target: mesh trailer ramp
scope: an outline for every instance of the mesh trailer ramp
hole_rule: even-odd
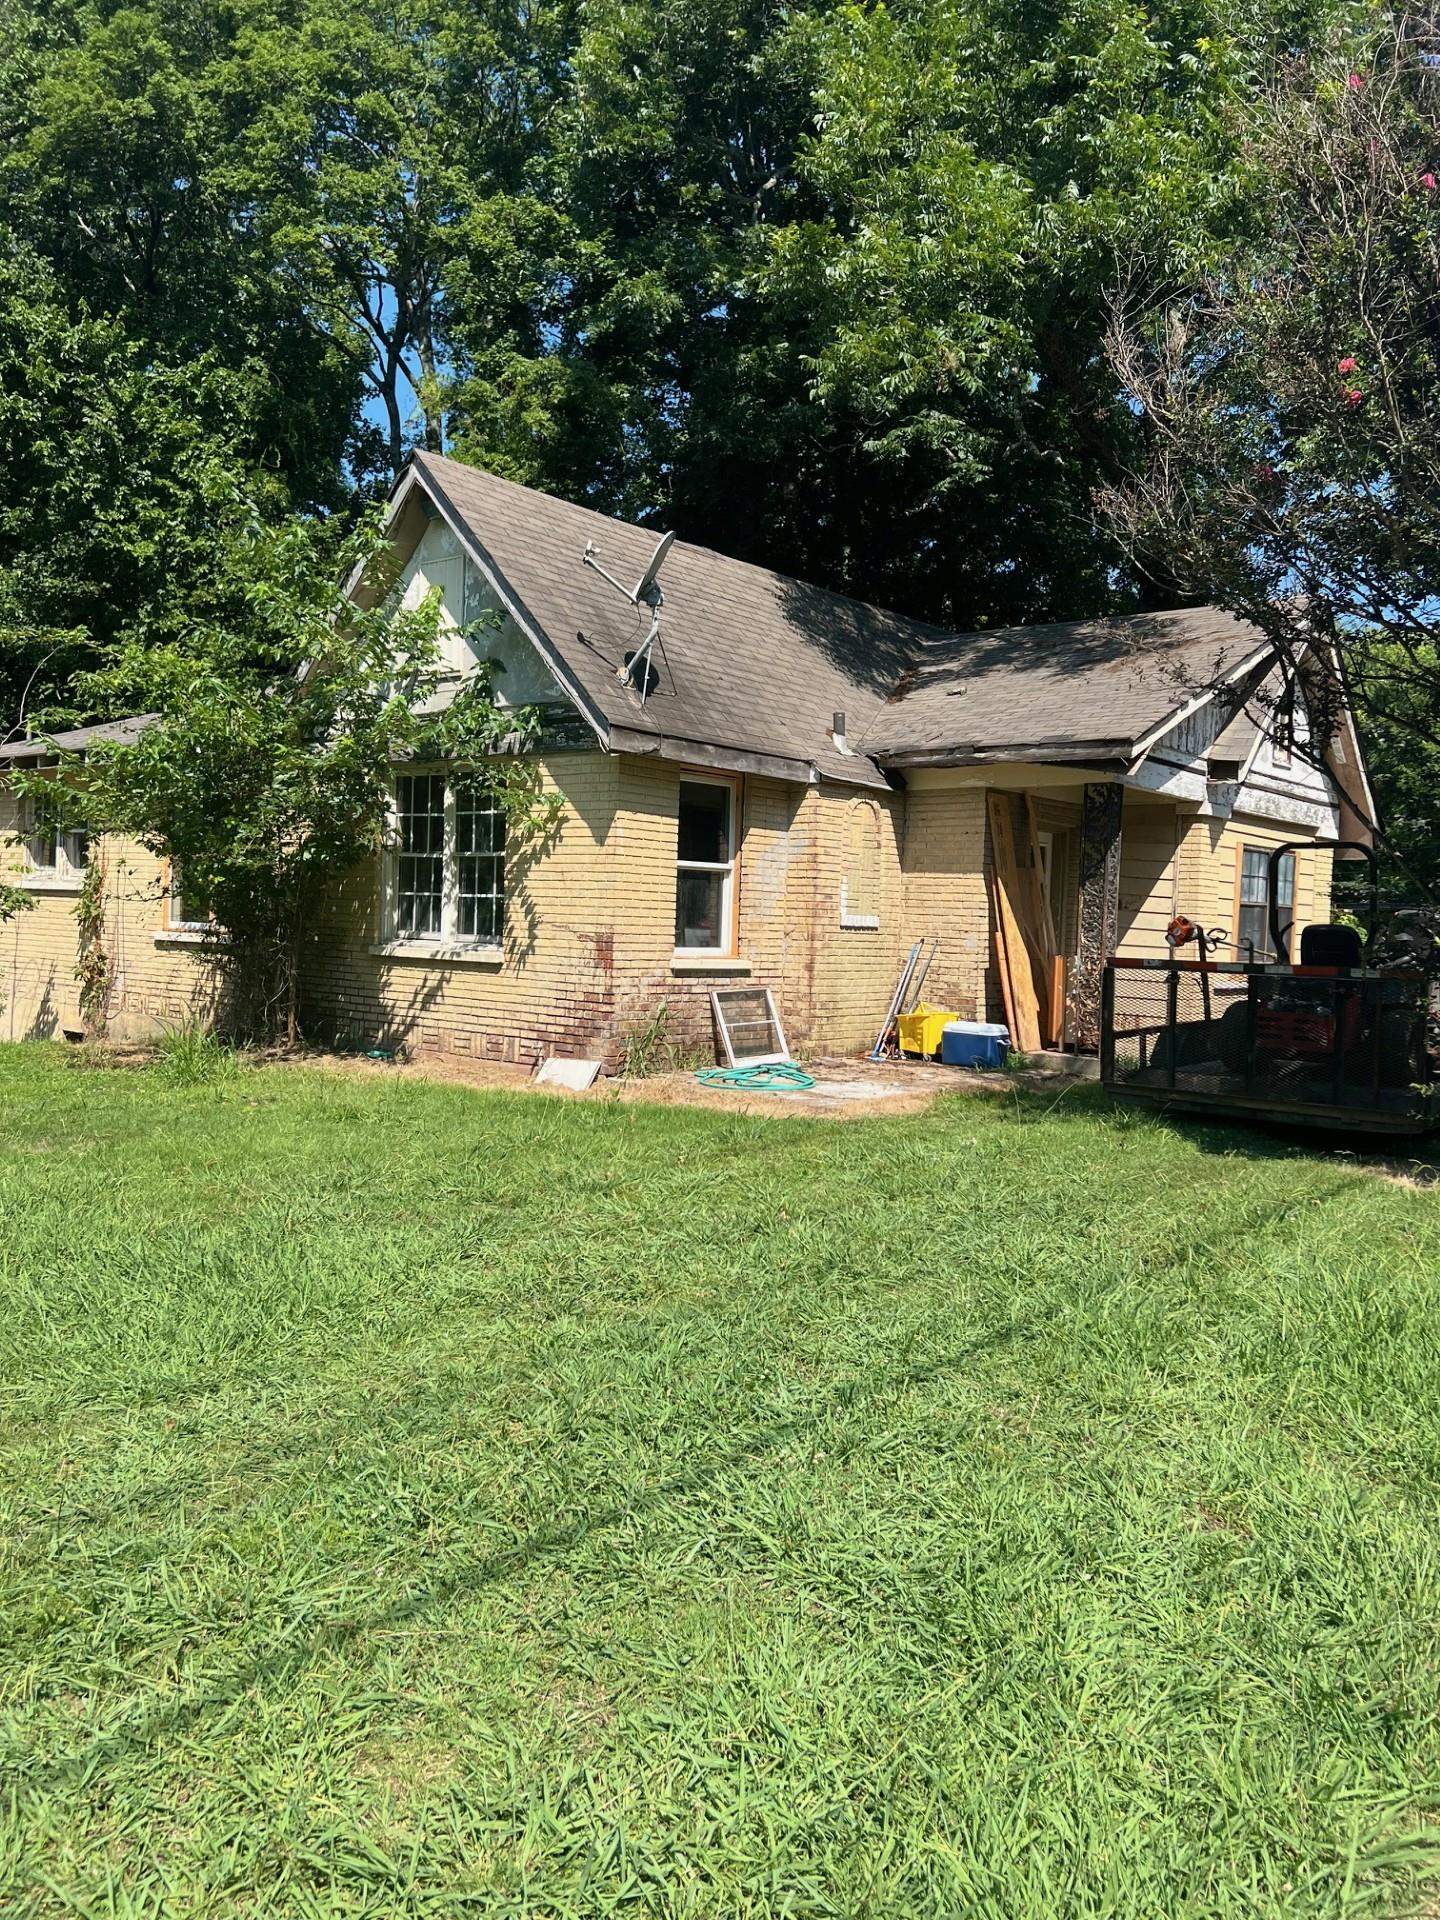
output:
[[[1180,1111],[1394,1135],[1416,1135],[1440,1123],[1432,1093],[1431,984],[1426,972],[1189,961],[1110,958],[1102,984],[1101,1080],[1118,1097]]]

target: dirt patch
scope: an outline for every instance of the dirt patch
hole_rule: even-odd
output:
[[[402,1063],[379,1062],[365,1057],[316,1052],[293,1057],[296,1064],[317,1065],[339,1072],[365,1076],[393,1076],[493,1090],[528,1091],[550,1098],[686,1106],[774,1116],[799,1115],[835,1119],[854,1119],[918,1113],[928,1108],[942,1093],[962,1091],[1002,1094],[1012,1085],[1010,1077],[972,1073],[921,1062],[872,1063],[862,1059],[825,1059],[803,1063],[816,1080],[814,1088],[773,1094],[703,1086],[688,1071],[633,1078],[615,1077],[600,1080],[584,1093],[535,1085],[529,1068],[433,1054]]]

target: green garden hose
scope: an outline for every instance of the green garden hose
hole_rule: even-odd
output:
[[[729,1068],[702,1069],[695,1073],[696,1080],[707,1086],[747,1091],[802,1091],[816,1085],[814,1076],[792,1062]]]

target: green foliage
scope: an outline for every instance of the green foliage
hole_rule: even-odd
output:
[[[451,310],[459,375],[452,420],[461,450],[523,477],[809,577],[955,624],[1075,614],[1175,593],[1137,567],[1092,510],[1094,485],[1123,471],[1138,433],[1103,354],[1107,294],[1123,264],[1165,287],[1248,224],[1251,190],[1228,109],[1290,48],[1310,44],[1331,8],[1166,4],[1142,14],[1119,0],[1076,0],[1039,12],[1002,3],[776,7],[761,0],[678,0],[653,8],[600,0],[580,20],[571,87],[552,125],[555,226],[530,225],[534,266],[502,281],[527,288],[532,326],[497,328],[494,307],[458,288]]]
[[[244,1069],[245,1063],[240,1052],[211,1031],[195,1022],[163,1030],[156,1043],[151,1071],[157,1079],[174,1088],[228,1086]]]
[[[77,952],[76,977],[79,988],[79,1007],[87,1038],[104,1034],[111,981],[110,957],[105,942],[105,909],[106,871],[103,858],[97,850],[90,859],[74,910],[77,924]]]
[[[620,1072],[625,1078],[637,1079],[713,1066],[713,1054],[711,1050],[677,1040],[670,1032],[670,1009],[667,1002],[661,1001],[647,1019],[624,1033],[622,1039]]]
[[[29,890],[6,884],[0,884],[0,925],[19,913],[33,909],[35,902],[34,895]]]
[[[1440,1218],[1436,1194],[1258,1135],[1111,1114],[1091,1095],[948,1098],[925,1114],[838,1123],[474,1091],[392,1071],[261,1068],[191,1088],[14,1046],[0,1050],[0,1198],[7,1288],[0,1343],[6,1558],[0,1650],[6,1764],[0,1908],[38,1920],[70,1914],[544,1915],[769,1920],[786,1913],[891,1920],[1380,1920],[1433,1906],[1433,1786],[1440,1763],[1435,1486],[1440,1430]]]
[[[1150,457],[1108,501],[1132,548],[1164,546],[1187,587],[1255,621],[1294,667],[1314,642],[1339,672],[1311,671],[1307,688],[1321,746],[1332,737],[1342,684],[1373,744],[1380,823],[1410,885],[1439,894],[1440,792],[1440,456],[1433,427],[1440,384],[1440,108],[1425,35],[1404,12],[1284,69],[1263,98],[1236,111],[1255,226],[1218,273],[1158,308],[1135,298],[1115,329],[1112,352],[1145,421]]]

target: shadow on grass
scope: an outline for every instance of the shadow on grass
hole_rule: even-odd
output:
[[[123,1730],[102,1735],[66,1759],[32,1767],[12,1757],[9,1780],[38,1791],[90,1783],[109,1764],[166,1737],[188,1733],[208,1715],[228,1710],[256,1688],[284,1685],[325,1654],[350,1647],[370,1636],[421,1619],[476,1591],[548,1563],[561,1561],[596,1535],[609,1532],[675,1497],[699,1493],[732,1469],[756,1463],[818,1424],[826,1414],[938,1380],[963,1364],[994,1353],[1052,1326],[1061,1311],[1059,1304],[997,1328],[924,1365],[890,1369],[868,1380],[845,1382],[807,1413],[765,1427],[688,1471],[668,1477],[629,1500],[608,1505],[565,1524],[541,1525],[514,1547],[481,1557],[390,1606],[321,1623],[260,1655],[192,1699],[154,1708]]]
[[[1012,1124],[1034,1124],[1047,1119],[1108,1123],[1132,1132],[1156,1131],[1185,1141],[1205,1153],[1264,1160],[1302,1157],[1388,1171],[1426,1186],[1440,1181],[1440,1134],[1388,1137],[1355,1128],[1313,1126],[1276,1120],[1209,1117],[1192,1111],[1118,1099],[1093,1082],[1071,1082],[1058,1091],[1012,1085],[999,1109]]]

